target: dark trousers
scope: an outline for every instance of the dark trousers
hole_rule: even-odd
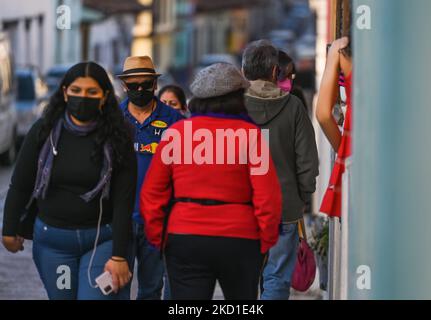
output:
[[[258,296],[258,288],[263,262],[264,255],[260,253],[260,241],[237,238],[202,236],[169,234],[165,253],[167,270],[171,292],[171,299],[176,300],[212,300],[217,279],[218,280],[226,300],[256,300]]]
[[[160,252],[150,245],[145,235],[143,225],[135,222],[133,222],[133,240],[131,244],[132,253],[134,253],[133,258],[130,264],[133,271],[135,260],[135,256],[137,261],[137,268],[138,290],[136,300],[160,300],[162,292],[163,284],[164,266],[163,261],[160,256]]]

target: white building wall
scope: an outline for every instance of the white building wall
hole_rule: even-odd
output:
[[[11,37],[15,62],[19,65],[26,65],[30,64],[38,66],[43,73],[57,63],[72,63],[80,60],[81,45],[80,34],[81,4],[81,0],[64,0],[63,3],[71,7],[71,16],[72,28],[69,30],[57,30],[56,23],[58,16],[56,12],[59,0],[1,0],[0,21],[0,28],[2,28],[4,22],[19,22]],[[31,19],[30,27],[27,35],[25,27],[25,19]],[[41,29],[38,20],[39,16],[43,16],[43,24]],[[58,42],[58,32],[62,32],[61,43]],[[57,52],[61,55],[56,56]]]

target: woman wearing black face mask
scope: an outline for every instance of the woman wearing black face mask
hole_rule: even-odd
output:
[[[136,160],[131,137],[113,92],[113,87],[104,69],[94,62],[76,64],[66,74],[59,88],[54,94],[42,118],[35,123],[24,141],[14,172],[5,205],[3,228],[3,244],[11,253],[24,249],[20,217],[29,201],[37,207],[37,217],[34,225],[33,240],[33,258],[50,299],[129,299],[130,293],[128,285],[131,275],[127,260],[129,256],[127,247],[131,232],[131,215],[133,210],[136,176]],[[95,285],[95,278],[106,271],[112,276],[114,293],[105,296]]]
[[[70,95],[65,98],[67,105],[67,110],[70,115],[77,121],[84,123],[91,121],[95,121],[101,112],[101,104],[103,99],[97,98],[83,97]]]

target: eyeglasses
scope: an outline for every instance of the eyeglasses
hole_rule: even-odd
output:
[[[140,89],[138,88],[142,88],[142,90],[149,90],[153,89],[155,81],[145,81],[140,83],[136,82],[129,83],[125,83],[125,85],[129,90],[136,91]]]

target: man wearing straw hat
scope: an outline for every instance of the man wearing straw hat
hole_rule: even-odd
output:
[[[126,58],[122,74],[118,75],[122,82],[128,97],[120,105],[125,117],[135,129],[134,144],[138,162],[138,175],[136,193],[136,198],[133,216],[133,258],[131,270],[133,270],[135,256],[138,262],[138,292],[137,299],[160,299],[163,282],[164,266],[159,252],[149,244],[144,233],[143,223],[139,208],[139,193],[153,155],[164,131],[175,122],[183,118],[181,114],[172,108],[160,102],[154,95],[157,85],[157,79],[161,74],[156,72],[151,58],[147,56],[135,56]]]

